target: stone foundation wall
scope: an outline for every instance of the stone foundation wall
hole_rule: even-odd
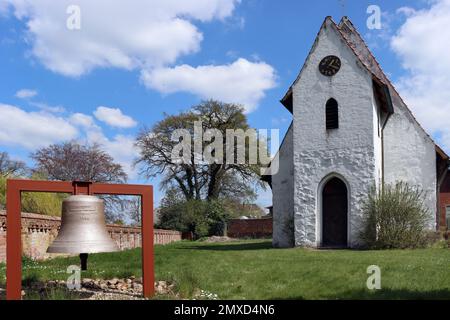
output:
[[[56,256],[58,254],[47,254],[46,251],[48,247],[56,237],[60,226],[60,218],[30,213],[22,213],[22,246],[23,254],[33,259],[45,259]],[[141,229],[138,227],[133,227],[117,225],[107,225],[108,232],[122,250],[134,248],[141,246]],[[182,239],[182,233],[177,231],[156,229],[154,231],[154,244],[167,244]],[[6,262],[6,233],[7,229],[6,222],[6,211],[0,211],[0,262]]]

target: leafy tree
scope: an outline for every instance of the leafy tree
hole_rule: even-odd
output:
[[[162,176],[161,188],[167,192],[159,209],[159,227],[184,231],[191,231],[198,237],[210,234],[222,234],[225,223],[230,217],[240,215],[235,209],[239,207],[237,204],[252,202],[256,197],[255,190],[258,185],[264,187],[259,179],[259,175],[262,164],[258,148],[262,149],[268,159],[268,154],[265,141],[259,137],[255,130],[251,130],[241,106],[209,100],[195,106],[189,110],[176,115],[167,115],[150,129],[142,130],[135,141],[141,153],[135,163],[140,165],[141,173],[148,178]],[[192,138],[196,139],[195,122],[201,122],[201,130],[204,135],[199,147]],[[183,161],[172,156],[179,144],[184,144],[182,157]],[[179,139],[173,135],[176,130],[185,132]],[[214,161],[204,161],[203,155],[209,155]],[[240,130],[240,138],[228,133],[235,133]]]
[[[246,198],[255,198],[254,185],[262,185],[259,178],[260,163],[250,164],[248,160],[241,164],[236,161],[228,164],[226,160],[232,157],[231,151],[236,159],[239,152],[237,144],[233,143],[233,148],[223,148],[219,151],[215,148],[210,148],[211,156],[219,160],[212,163],[203,161],[201,157],[210,143],[202,143],[200,151],[195,148],[194,143],[187,149],[189,154],[182,157],[186,160],[182,162],[173,159],[172,154],[175,146],[179,145],[180,141],[173,141],[172,136],[173,132],[178,129],[186,130],[192,138],[194,134],[194,121],[202,121],[202,130],[216,130],[221,133],[223,141],[211,141],[225,144],[227,135],[227,129],[240,129],[245,131],[250,128],[243,110],[240,105],[224,103],[212,100],[208,100],[178,115],[165,115],[164,119],[154,125],[151,130],[145,129],[138,135],[136,143],[140,150],[140,154],[135,164],[141,165],[141,174],[149,178],[163,175],[161,187],[166,190],[176,187],[186,200],[199,200],[203,199],[210,200],[222,198],[234,198],[242,201]],[[251,139],[264,143],[254,134],[250,133],[245,140],[245,145],[249,146]],[[249,157],[249,148],[245,148],[245,157]]]
[[[193,199],[187,200],[174,188],[168,190],[160,205],[159,212],[159,223],[157,227],[165,229],[178,230],[184,232],[189,231],[193,233],[195,238],[198,238],[209,235],[223,235],[225,222],[229,219],[229,213],[225,208],[224,200],[212,200],[208,201]]]

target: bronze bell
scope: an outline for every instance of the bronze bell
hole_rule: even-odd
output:
[[[79,253],[81,261],[81,270],[87,270],[87,253],[109,252],[120,251],[114,240],[110,237],[107,231],[104,212],[104,201],[96,196],[84,195],[72,195],[65,199],[62,204],[61,226],[58,234],[56,238],[46,251],[49,253]]]

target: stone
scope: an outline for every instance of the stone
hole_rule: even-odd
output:
[[[120,282],[117,286],[116,284],[116,288],[121,291],[123,291],[125,289],[126,291],[126,287],[122,284]]]
[[[107,280],[85,278],[80,281],[82,285],[80,289],[74,291],[79,293],[79,298],[82,299],[117,300],[142,299],[143,284],[134,281],[130,278],[120,279],[116,278]],[[167,281],[157,281],[154,283],[156,294],[172,295],[177,296],[174,292],[175,284]],[[48,288],[60,287],[65,285],[59,280],[49,280],[41,284],[42,287],[38,289],[30,289],[38,292],[42,295],[46,295],[48,292]],[[22,290],[22,295],[29,291]]]
[[[138,291],[142,291],[143,290],[143,286],[141,284],[137,283],[133,283],[132,286],[132,288]]]

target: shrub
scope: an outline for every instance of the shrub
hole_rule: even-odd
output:
[[[387,184],[382,186],[377,190],[373,187],[363,205],[363,226],[360,237],[367,247],[375,249],[404,248],[412,248],[421,247],[426,244],[426,224],[429,213],[424,203],[424,193],[422,189],[403,182],[399,182],[393,185]]]
[[[208,228],[204,214],[204,204],[201,200],[178,201],[171,203],[166,203],[163,199],[159,211],[159,222],[157,225],[158,228],[176,230],[184,232],[190,231],[194,233],[195,237],[201,237],[208,234]]]
[[[224,234],[225,230],[226,221],[230,218],[225,207],[225,203],[220,200],[209,200],[206,205],[206,214],[208,226],[208,234],[211,235],[220,235],[220,236]]]
[[[67,195],[65,194],[52,193],[38,192],[23,192],[21,198],[22,212],[28,212],[42,214],[52,216],[60,216],[61,214],[62,202]],[[6,184],[8,178],[18,178],[14,177],[2,176],[0,174],[0,209],[5,209],[6,205]],[[41,180],[40,176],[37,175],[31,178]]]
[[[445,235],[442,232],[432,231],[431,230],[426,232],[425,241],[425,243],[427,247],[436,248],[446,248],[450,247],[450,240],[445,239]]]
[[[195,199],[187,200],[173,192],[169,191],[161,202],[158,215],[159,221],[157,228],[176,230],[184,232],[193,232],[195,239],[212,235],[223,235],[226,223],[230,217],[230,213],[227,209],[227,204],[225,200],[218,199],[210,200],[205,200]]]

